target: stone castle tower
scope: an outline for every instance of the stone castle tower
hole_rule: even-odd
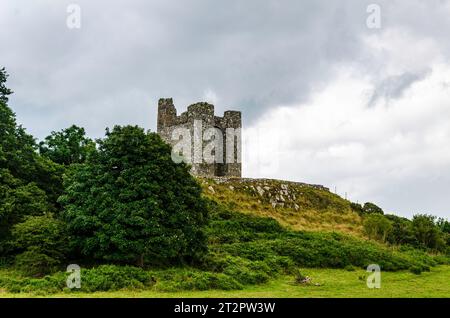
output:
[[[198,176],[212,177],[216,176],[231,177],[241,177],[241,130],[242,124],[240,111],[225,111],[224,116],[220,117],[214,115],[214,105],[203,102],[188,106],[187,111],[177,116],[177,111],[171,98],[159,100],[158,107],[157,130],[158,134],[168,143],[172,145],[174,150],[180,142],[188,142],[187,138],[190,138],[185,151],[187,151],[187,162],[192,165],[191,173]],[[209,153],[214,158],[213,162],[207,159]]]

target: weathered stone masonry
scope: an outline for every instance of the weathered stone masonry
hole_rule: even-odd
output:
[[[214,105],[203,102],[188,106],[187,111],[178,116],[172,98],[167,99],[160,99],[158,105],[157,132],[164,140],[173,146],[179,140],[172,140],[172,134],[175,128],[183,127],[189,129],[192,137],[194,134],[194,121],[201,120],[202,125],[201,129],[203,137],[205,132],[209,128],[216,128],[221,132],[223,143],[223,163],[208,163],[204,161],[200,163],[191,162],[192,168],[191,172],[195,175],[210,177],[218,176],[229,177],[241,177],[241,149],[240,130],[242,126],[241,112],[237,111],[225,111],[223,117],[214,116]],[[232,136],[227,133],[227,128],[232,128],[239,132],[238,136]],[[194,138],[191,141],[192,145],[191,158],[194,158]],[[209,141],[202,138],[202,144],[204,148]],[[229,159],[232,153],[235,155],[231,163]],[[234,139],[227,142],[227,136]],[[234,145],[233,149],[226,145]],[[227,157],[227,150],[230,155]]]

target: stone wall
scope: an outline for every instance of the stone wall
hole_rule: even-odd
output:
[[[203,102],[198,103],[188,106],[187,111],[178,115],[172,99],[167,99],[160,99],[158,105],[158,113],[157,132],[165,141],[173,146],[180,140],[173,140],[172,135],[175,128],[187,128],[190,132],[192,149],[191,150],[192,167],[191,171],[194,175],[201,176],[210,176],[241,177],[241,151],[240,130],[242,126],[241,112],[235,111],[226,111],[223,117],[214,116],[214,105]],[[200,120],[202,124],[201,131],[202,149],[206,149],[205,148],[211,140],[204,140],[202,137],[208,128],[217,128],[221,133],[223,148],[222,147],[223,163],[208,163],[203,160],[200,164],[193,161],[196,155],[194,152],[194,141],[195,137],[194,122]],[[233,149],[227,148],[227,138],[231,138],[231,134],[227,136],[227,128],[232,128],[239,132],[239,136],[233,137]],[[233,162],[228,162],[227,153],[234,154]]]

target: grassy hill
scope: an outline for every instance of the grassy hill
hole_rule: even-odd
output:
[[[448,292],[448,288],[433,294],[432,281],[424,283],[425,278],[416,278],[421,272],[429,279],[443,284],[450,273],[449,258],[444,255],[435,255],[407,246],[389,246],[363,237],[362,230],[362,218],[353,210],[350,203],[321,186],[275,180],[257,179],[199,179],[204,195],[208,198],[209,224],[206,230],[208,241],[208,252],[199,263],[174,266],[151,266],[144,268],[115,265],[82,265],[82,290],[67,290],[66,285],[67,272],[60,271],[43,278],[33,278],[25,276],[12,267],[0,267],[0,296],[39,295],[121,297],[188,297],[192,296],[269,297],[305,297],[309,296],[326,297],[352,297],[362,295],[358,290],[371,297],[397,297],[442,296]],[[391,289],[375,293],[365,287],[365,268],[370,264],[378,264],[388,276]],[[302,285],[297,282],[306,272],[318,285]],[[410,289],[417,290],[416,294],[411,294]],[[422,283],[428,289],[420,289]]]
[[[272,218],[276,220],[282,225],[292,230],[303,231],[314,231],[339,232],[362,237],[362,218],[351,207],[350,202],[331,192],[323,186],[277,180],[263,179],[232,179],[218,178],[210,179],[200,178],[205,196],[229,208],[243,213]]]

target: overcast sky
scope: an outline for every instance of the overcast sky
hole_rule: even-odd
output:
[[[207,101],[215,103],[217,115],[228,109],[243,111],[244,122],[243,176],[277,178],[325,185],[354,201],[377,203],[388,212],[410,217],[417,212],[450,217],[450,0],[333,1],[266,1],[262,0],[194,1],[110,1],[1,0],[0,5],[0,66],[5,66],[10,74],[9,85],[15,92],[9,103],[26,129],[39,139],[56,130],[75,124],[85,127],[91,137],[102,137],[105,127],[117,124],[136,124],[151,130],[156,129],[156,105],[159,97],[173,97],[179,112],[195,101]],[[81,9],[81,28],[67,28],[68,4],[77,3]],[[369,28],[367,8],[373,2],[381,7],[381,28]]]

